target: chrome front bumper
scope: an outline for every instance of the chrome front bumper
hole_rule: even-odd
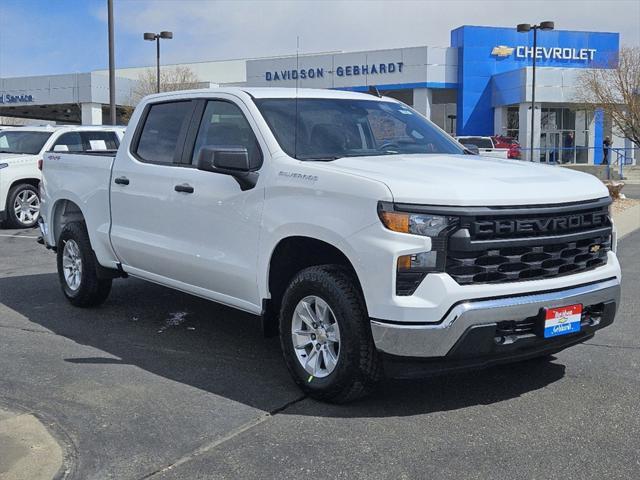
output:
[[[617,308],[620,300],[620,282],[617,277],[564,290],[492,299],[467,301],[454,305],[440,323],[431,323],[413,324],[371,319],[371,327],[374,340],[377,349],[387,354],[405,357],[442,357],[448,354],[457,342],[471,326],[495,324],[502,321],[521,320],[538,315],[543,308],[564,306],[574,304],[581,304],[586,307],[608,302],[614,302]]]

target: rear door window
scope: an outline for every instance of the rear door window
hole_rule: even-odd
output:
[[[83,132],[81,134],[86,151],[117,150],[119,145],[119,141],[115,132],[103,131],[89,131]]]
[[[144,162],[165,164],[178,163],[178,157],[181,153],[187,125],[191,117],[192,107],[192,101],[179,101],[149,105],[138,139],[135,143],[133,152],[137,158]]]
[[[55,151],[82,152],[84,151],[83,144],[81,136],[79,132],[69,132],[61,135],[55,143],[52,149]]]

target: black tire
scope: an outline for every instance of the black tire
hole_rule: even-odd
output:
[[[307,268],[299,272],[290,283],[283,298],[279,321],[280,329],[280,339],[285,361],[295,381],[304,392],[315,399],[335,403],[346,403],[365,396],[373,390],[382,376],[382,362],[374,344],[365,303],[356,280],[348,270],[336,265],[321,265]],[[318,296],[328,304],[334,315],[340,331],[340,347],[337,363],[333,371],[323,378],[317,378],[310,375],[301,364],[295,352],[291,333],[294,311],[300,301],[310,295]]]
[[[97,262],[91,246],[89,237],[84,223],[74,222],[66,225],[60,235],[57,246],[57,264],[59,280],[65,297],[74,305],[80,307],[93,307],[102,304],[107,298],[111,290],[112,280],[99,278],[97,274]],[[68,241],[73,241],[77,245],[82,268],[81,270],[79,286],[75,289],[70,286],[65,277],[63,262],[65,247]]]
[[[6,226],[9,228],[13,228],[17,229],[22,228],[31,228],[36,225],[39,214],[34,217],[33,220],[24,222],[17,216],[14,208],[14,204],[18,196],[19,195],[24,192],[30,192],[35,194],[38,199],[38,208],[40,199],[38,189],[32,185],[23,183],[15,185],[10,189],[7,198],[6,209],[7,213]]]

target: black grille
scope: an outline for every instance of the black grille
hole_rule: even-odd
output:
[[[535,207],[470,209],[461,214],[458,229],[447,238],[447,256],[445,270],[461,285],[484,283],[498,283],[541,279],[578,273],[604,265],[607,260],[607,253],[611,248],[611,224],[608,214],[610,199],[604,198],[596,201],[550,206]]]
[[[493,283],[541,279],[577,273],[595,268],[605,264],[607,259],[607,251],[610,250],[611,240],[609,235],[588,238],[576,241],[553,243],[542,245],[519,246],[475,251],[448,251],[446,271],[460,284],[483,283]]]

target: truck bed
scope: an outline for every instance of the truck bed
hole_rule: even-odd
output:
[[[62,214],[64,210],[68,210],[74,207],[68,203],[73,201],[85,214],[85,219],[90,238],[96,255],[99,259],[114,258],[109,240],[110,216],[110,205],[109,190],[112,165],[115,159],[116,151],[97,151],[95,152],[78,154],[62,152],[54,152],[46,153],[43,158],[42,209],[49,218]],[[55,232],[44,232],[48,244],[55,245]],[[64,203],[57,204],[59,199],[66,199]]]

